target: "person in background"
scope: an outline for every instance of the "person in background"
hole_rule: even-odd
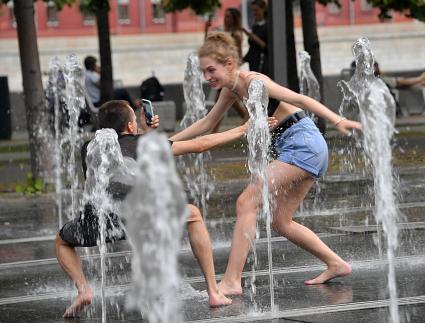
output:
[[[267,44],[268,35],[266,17],[267,19],[267,3],[263,0],[253,0],[251,3],[251,8],[255,21],[251,31],[249,31],[243,27],[242,30],[246,35],[248,37],[249,49],[246,55],[244,56],[243,61],[248,63],[250,71],[260,72],[265,75],[269,75]]]
[[[393,97],[396,104],[396,116],[401,116],[402,114],[400,105],[397,97],[394,91],[396,89],[404,89],[425,86],[425,72],[423,72],[419,75],[414,77],[399,77],[384,75],[380,69],[379,63],[376,60],[374,63],[374,75],[382,80],[385,84]],[[356,68],[356,62],[353,60],[350,67],[351,71],[351,75],[353,75]]]
[[[100,67],[97,63],[97,59],[92,56],[87,56],[84,60],[85,70],[86,68],[85,79],[85,87],[88,95],[92,102],[95,107],[99,107],[101,102],[100,81]]]

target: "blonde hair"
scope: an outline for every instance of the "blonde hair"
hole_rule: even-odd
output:
[[[218,62],[222,64],[226,62],[228,58],[233,58],[238,65],[239,57],[238,50],[232,37],[228,33],[222,32],[210,32],[207,36],[204,43],[198,50],[198,57],[210,57],[214,59]]]

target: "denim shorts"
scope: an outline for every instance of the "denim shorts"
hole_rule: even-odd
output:
[[[305,117],[287,129],[283,133],[276,135],[275,143],[276,159],[288,164],[294,165],[312,174],[314,178],[319,178],[326,172],[328,165],[328,149],[327,144],[320,132],[314,123],[309,117]]]

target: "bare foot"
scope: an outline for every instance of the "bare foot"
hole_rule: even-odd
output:
[[[217,307],[229,305],[232,303],[232,300],[228,298],[219,290],[212,292],[209,293],[209,303],[210,307]]]
[[[84,291],[78,294],[77,298],[74,300],[72,304],[68,307],[63,315],[63,318],[68,318],[79,317],[81,312],[85,306],[91,304],[93,297],[93,293],[91,289],[91,288],[86,287]]]
[[[232,296],[241,295],[243,294],[241,285],[240,284],[235,284],[227,283],[223,281],[221,281],[218,285],[218,287],[221,293],[226,296]]]
[[[351,274],[352,270],[351,266],[346,262],[344,260],[343,262],[338,264],[334,266],[329,267],[317,277],[311,280],[308,280],[304,282],[307,286],[308,285],[322,284],[327,282],[334,278],[339,277],[347,276],[347,275]]]

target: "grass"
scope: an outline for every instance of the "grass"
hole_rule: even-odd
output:
[[[239,162],[234,162],[215,164],[210,165],[209,172],[214,175],[217,181],[236,180],[245,179],[249,178],[249,173],[247,165],[243,160]],[[365,160],[362,155],[354,156],[354,158],[348,159],[346,155],[335,154],[331,154],[327,171],[328,175],[334,173],[352,172],[352,173],[365,171]],[[393,155],[393,166],[398,167],[404,167],[425,166],[425,152],[418,152],[414,150],[407,150],[403,152],[395,152]]]
[[[12,153],[21,152],[25,152],[29,151],[29,145],[27,144],[21,144],[23,145],[18,145],[4,146],[0,147],[0,153]]]

